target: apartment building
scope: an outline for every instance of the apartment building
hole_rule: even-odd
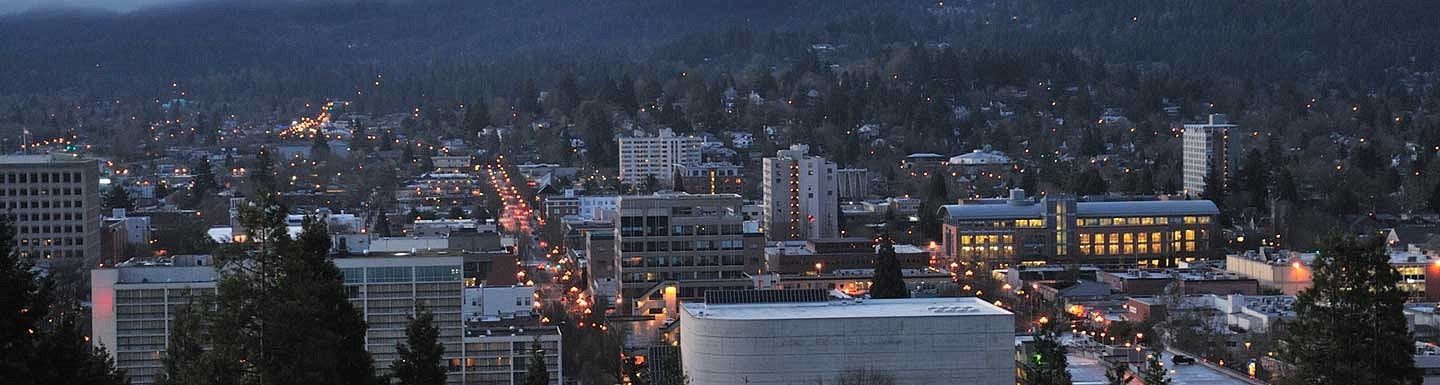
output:
[[[1183,151],[1183,187],[1186,194],[1192,196],[1199,196],[1205,192],[1208,177],[1213,174],[1221,178],[1220,186],[1227,186],[1231,168],[1229,157],[1229,133],[1238,126],[1228,123],[1226,116],[1222,114],[1211,114],[1206,123],[1184,125],[1182,137]]]
[[[776,157],[764,158],[762,166],[762,203],[765,207],[762,225],[767,239],[771,241],[802,240],[817,238],[838,238],[838,214],[839,210],[835,164],[821,157],[808,155],[809,146],[797,144],[786,150],[779,150]]]
[[[668,129],[661,129],[658,136],[632,136],[619,138],[619,177],[623,183],[641,188],[651,176],[661,185],[653,187],[668,189],[673,187],[672,173],[675,164],[685,165],[698,164],[702,159],[703,139],[695,136],[678,136]]]

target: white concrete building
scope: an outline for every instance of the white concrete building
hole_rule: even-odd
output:
[[[848,371],[882,372],[894,377],[897,384],[965,384],[1006,385],[1015,383],[1015,362],[1013,314],[976,298],[917,298],[818,302],[712,304],[685,303],[681,312],[681,349],[683,370],[693,385],[836,383]]]
[[[767,240],[801,240],[838,237],[838,196],[835,164],[821,157],[808,155],[809,146],[796,144],[785,150],[778,151],[776,156],[763,159],[762,192],[762,203],[765,208],[762,224]]]
[[[1230,174],[1229,148],[1229,132],[1238,126],[1228,123],[1225,114],[1211,114],[1207,123],[1184,125],[1183,138],[1183,188],[1186,195],[1197,196],[1203,194],[1207,183],[1206,178],[1212,170],[1222,179],[1222,186],[1226,185]]]
[[[642,188],[648,177],[654,176],[662,188],[670,188],[674,164],[688,165],[700,163],[702,158],[703,139],[695,136],[678,136],[668,129],[662,129],[657,137],[639,136],[623,137],[619,138],[619,176],[623,183]]]
[[[92,321],[92,342],[109,350],[117,368],[125,370],[131,383],[139,385],[154,383],[163,370],[162,360],[175,314],[193,299],[215,291],[217,274],[208,256],[178,256],[171,265],[136,265],[91,270]]]
[[[92,159],[77,158],[68,154],[48,155],[14,155],[0,156],[0,209],[14,218],[15,231],[15,250],[20,256],[39,259],[60,258],[83,258],[93,260],[100,257],[100,235],[101,215],[99,183],[99,163]]]

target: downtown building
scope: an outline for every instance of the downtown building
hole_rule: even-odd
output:
[[[1227,187],[1231,168],[1229,157],[1229,133],[1238,126],[1228,123],[1226,116],[1222,114],[1211,114],[1206,123],[1184,125],[1182,136],[1183,152],[1183,187],[1186,195],[1197,196],[1204,194],[1210,175],[1220,177],[1219,186]]]
[[[762,203],[764,210],[762,227],[768,241],[805,240],[819,238],[839,238],[838,229],[839,195],[837,191],[836,164],[821,157],[808,155],[809,146],[798,144],[777,152],[777,157],[763,158],[762,193]]]
[[[16,227],[15,250],[21,257],[40,259],[63,258],[83,258],[89,262],[101,257],[101,212],[98,162],[65,154],[50,155],[18,155],[0,156],[0,209],[12,218]]]
[[[632,136],[619,138],[619,177],[622,182],[633,187],[643,187],[652,176],[660,186],[650,187],[669,189],[673,187],[673,166],[678,165],[691,165],[701,163],[702,157],[703,139],[695,136],[676,136],[671,129],[661,129],[658,136]]]
[[[467,293],[462,276],[464,258],[459,256],[422,257],[410,256],[338,258],[333,260],[341,272],[349,301],[367,322],[365,348],[372,354],[377,370],[383,375],[397,356],[395,346],[406,339],[405,329],[416,306],[421,305],[434,314],[440,342],[445,348],[442,365],[447,371],[447,384],[523,385],[532,343],[537,335],[547,356],[552,384],[563,384],[559,357],[561,352],[559,330],[553,327],[542,327],[526,317],[492,322],[467,322],[462,315],[466,302],[483,303],[494,294],[472,288]],[[92,270],[91,277],[93,343],[106,348],[133,384],[153,384],[163,372],[163,361],[175,315],[199,296],[214,294],[219,275],[210,256],[177,256],[165,262],[114,266]],[[528,302],[529,298],[503,298],[487,302]]]
[[[1057,264],[1095,265],[1113,268],[1148,268],[1175,267],[1181,262],[1214,259],[1222,256],[1210,243],[1217,235],[1215,221],[1220,212],[1212,201],[1198,200],[1082,202],[1066,197],[1027,198],[1023,189],[1012,190],[1010,198],[966,201],[961,204],[942,206],[940,214],[944,217],[942,256],[957,260],[986,262],[995,268]]]
[[[685,302],[680,313],[680,360],[691,385],[847,383],[842,380],[849,373],[862,372],[894,377],[894,384],[911,385],[948,384],[1014,384],[1016,379],[1014,314],[977,298],[831,299],[823,289],[710,292],[703,301]]]
[[[612,246],[615,250],[587,250],[594,263],[614,263],[606,268],[592,267],[591,271],[598,274],[616,273],[623,299],[636,307],[644,306],[646,299],[661,299],[666,296],[685,300],[702,298],[707,290],[748,288],[752,284],[746,274],[762,268],[764,239],[757,231],[747,231],[741,211],[742,197],[733,194],[697,195],[674,193],[645,196],[622,196],[619,201],[618,217],[613,233],[593,233],[586,241],[592,247]],[[594,280],[607,279],[597,275]]]

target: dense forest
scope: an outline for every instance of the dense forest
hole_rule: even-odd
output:
[[[418,88],[410,97],[425,99],[488,91],[522,79],[556,80],[562,71],[613,73],[634,67],[653,70],[674,66],[738,67],[796,57],[813,43],[839,44],[848,58],[859,58],[896,43],[945,43],[964,56],[997,55],[995,65],[1010,70],[1001,80],[1017,81],[1036,75],[1072,78],[1063,68],[1047,68],[1046,57],[1067,56],[1089,63],[1186,74],[1201,78],[1235,78],[1254,81],[1321,80],[1370,86],[1397,76],[1385,70],[1415,63],[1427,69],[1437,58],[1426,38],[1440,35],[1440,10],[1423,0],[1360,2],[1332,0],[1252,2],[1232,0],[1198,2],[1017,0],[977,0],[934,3],[911,1],[590,1],[327,0],[294,2],[207,2],[117,14],[52,10],[0,17],[0,93],[11,103],[19,96],[50,95],[65,99],[148,98],[172,83],[182,83],[192,93],[239,100],[351,95],[377,73],[385,73],[396,86]]]

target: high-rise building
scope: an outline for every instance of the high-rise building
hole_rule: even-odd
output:
[[[821,157],[808,155],[809,146],[796,144],[785,150],[778,151],[777,156],[763,159],[762,193],[765,209],[762,226],[768,240],[775,241],[838,237],[838,204],[836,164]]]
[[[58,154],[54,155],[22,155],[0,156],[0,208],[15,220],[15,251],[24,257],[39,258],[75,258],[98,259],[101,253],[99,166],[96,161]]]
[[[944,219],[942,255],[955,259],[986,262],[997,268],[1018,265],[1034,265],[1078,263],[1123,268],[1148,267],[1175,267],[1180,262],[1217,258],[1221,256],[1210,242],[1216,238],[1215,218],[1219,213],[1215,203],[1205,200],[1133,201],[1078,202],[1072,198],[1049,196],[1038,200],[1026,198],[1023,190],[1015,189],[1009,199],[973,200],[957,205],[945,205],[940,210]]]
[[[171,265],[143,265],[111,267],[91,270],[92,324],[93,343],[106,348],[111,354],[117,368],[124,370],[131,383],[139,385],[154,383],[163,370],[162,358],[166,349],[175,314],[197,297],[215,292],[217,274],[209,256],[175,256]]]
[[[742,198],[734,194],[700,195],[675,193],[646,196],[624,196],[620,198],[614,245],[618,248],[619,274],[624,300],[630,302],[645,293],[652,292],[664,282],[678,282],[673,293],[682,299],[701,298],[706,290],[749,287],[751,281],[743,274],[761,269],[764,243],[759,233],[746,231],[741,210]],[[603,255],[592,251],[592,255]]]
[[[1228,123],[1225,114],[1211,114],[1207,123],[1184,125],[1183,138],[1183,188],[1187,195],[1198,196],[1204,193],[1210,176],[1215,175],[1222,179],[1218,182],[1224,188],[1228,188],[1228,180],[1230,173],[1229,150],[1229,132],[1238,126]]]
[[[463,272],[463,257],[457,256],[440,257],[412,257],[340,258],[333,260],[344,276],[344,284],[352,305],[362,313],[368,326],[365,348],[374,358],[377,369],[386,370],[397,356],[395,344],[405,341],[405,330],[417,304],[421,304],[432,313],[439,330],[439,338],[446,351],[445,359],[465,358],[460,346],[463,333],[462,306],[464,293]]]
[[[675,164],[686,165],[701,163],[703,139],[695,136],[678,136],[668,129],[661,129],[658,136],[640,136],[620,137],[619,142],[619,177],[623,183],[638,187],[643,186],[650,177],[654,177],[659,186],[654,187],[670,189],[673,185],[673,168]]]
[[[868,197],[870,179],[868,170],[861,168],[845,168],[836,171],[837,181],[837,193],[840,199],[848,201],[856,201],[863,200]]]

